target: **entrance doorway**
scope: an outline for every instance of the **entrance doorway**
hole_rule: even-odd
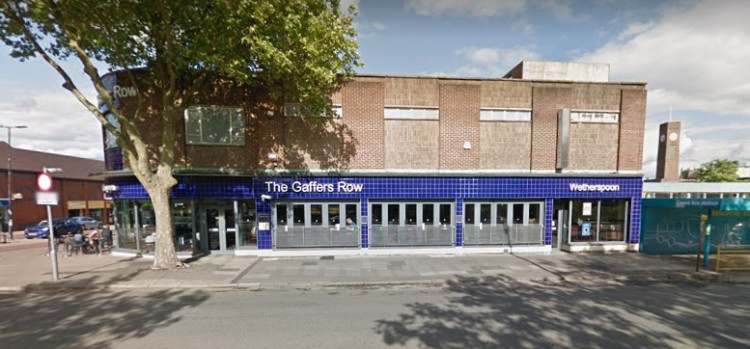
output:
[[[205,219],[205,223],[203,231],[206,232],[206,241],[203,245],[204,249],[209,253],[224,253],[236,248],[236,231],[235,213],[234,208],[221,206],[209,206],[204,208]]]
[[[553,210],[552,233],[551,246],[553,249],[560,250],[563,243],[568,243],[569,219],[569,200],[553,200]]]

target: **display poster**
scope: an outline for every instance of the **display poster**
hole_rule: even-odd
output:
[[[584,202],[583,204],[582,211],[582,215],[585,216],[590,216],[592,211],[592,203],[590,202]]]
[[[583,223],[582,226],[582,232],[581,230],[582,236],[587,237],[591,236],[591,223]]]

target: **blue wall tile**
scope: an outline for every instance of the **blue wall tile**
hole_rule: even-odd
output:
[[[275,177],[263,178],[235,177],[197,177],[181,176],[172,193],[172,198],[185,198],[256,199],[258,213],[271,213],[271,204],[259,201],[260,194],[271,195],[274,200],[303,200],[312,199],[353,200],[359,202],[362,216],[368,217],[368,201],[411,199],[448,200],[455,201],[457,221],[456,244],[461,247],[463,234],[461,222],[464,200],[529,199],[545,199],[545,245],[551,242],[551,224],[553,217],[553,199],[586,198],[631,198],[632,208],[629,242],[638,243],[640,234],[642,177],[423,177]],[[111,178],[108,183],[117,185],[120,189],[112,195],[117,199],[138,199],[147,198],[147,193],[134,178]],[[259,248],[272,248],[270,232],[259,232]],[[368,247],[366,219],[362,219],[362,247]]]

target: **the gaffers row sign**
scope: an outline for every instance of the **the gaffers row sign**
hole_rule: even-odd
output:
[[[361,183],[349,183],[345,181],[339,181],[335,183],[320,183],[316,181],[303,182],[299,181],[295,181],[290,184],[282,183],[278,183],[274,181],[267,181],[265,182],[267,192],[282,193],[286,193],[290,190],[295,193],[332,193],[336,192],[341,193],[361,193],[365,185]]]
[[[570,191],[585,192],[599,192],[616,191],[620,191],[620,184],[599,184],[577,183],[569,183]]]
[[[138,93],[138,90],[133,86],[123,86],[115,85],[110,93],[116,98],[136,97]]]

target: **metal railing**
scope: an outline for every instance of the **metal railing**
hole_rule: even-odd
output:
[[[370,232],[370,247],[402,247],[407,246],[411,247],[426,246],[453,246],[455,242],[455,228],[449,225],[433,226],[392,226],[372,225]]]
[[[336,229],[333,227],[289,227],[279,226],[275,232],[275,248],[300,248],[323,247],[356,247],[360,246],[359,239],[360,232],[358,228],[349,228],[343,227]]]
[[[544,226],[540,225],[512,225],[492,226],[486,225],[482,226],[476,225],[464,225],[463,246],[507,245],[543,245]]]

